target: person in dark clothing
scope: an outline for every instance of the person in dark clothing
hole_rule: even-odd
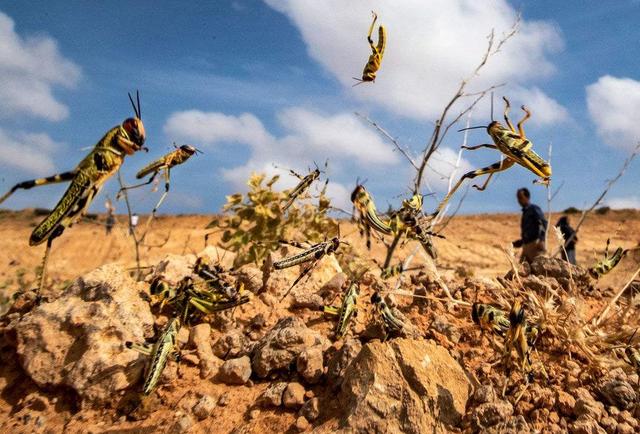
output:
[[[572,264],[576,266],[576,256],[575,245],[578,239],[575,234],[575,230],[570,226],[568,216],[562,216],[557,222],[555,226],[559,228],[562,234],[565,241],[565,247],[561,252],[563,259]]]
[[[526,188],[520,188],[517,192],[517,198],[518,202],[522,208],[521,229],[521,238],[513,243],[513,247],[522,247],[522,254],[520,260],[522,262],[527,262],[531,263],[535,257],[542,255],[546,253],[545,239],[547,227],[547,222],[541,209],[537,205],[530,203],[530,191]]]

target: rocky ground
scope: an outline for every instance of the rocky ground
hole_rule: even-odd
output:
[[[251,301],[234,310],[212,316],[210,321],[180,329],[181,363],[169,362],[157,390],[139,403],[142,378],[148,358],[124,347],[124,341],[152,341],[168,319],[168,313],[149,306],[149,279],[160,272],[173,283],[190,274],[197,255],[230,265],[234,254],[210,246],[196,254],[176,250],[149,259],[146,281],[136,282],[130,277],[129,262],[103,265],[65,283],[55,280],[45,295],[46,301],[36,306],[25,291],[2,318],[0,381],[0,432],[80,432],[84,433],[215,432],[225,433],[274,432],[523,432],[632,433],[640,431],[640,396],[638,372],[626,362],[623,345],[639,324],[638,301],[633,288],[625,294],[598,328],[591,321],[622,285],[593,281],[581,267],[572,267],[559,260],[541,259],[529,267],[511,268],[508,255],[502,254],[502,265],[478,274],[468,267],[437,272],[431,266],[407,276],[397,292],[394,279],[382,282],[374,266],[361,279],[358,314],[346,338],[335,339],[335,319],[320,312],[319,306],[338,303],[349,282],[346,273],[332,256],[324,258],[309,280],[280,302],[280,298],[298,274],[297,269],[274,272],[264,286],[260,268],[244,265],[234,276],[252,292]],[[528,317],[543,330],[532,355],[535,376],[528,388],[521,372],[513,367],[507,377],[500,339],[480,331],[471,319],[470,304],[478,300],[507,309],[517,297],[525,303]],[[396,316],[405,322],[405,330],[385,340],[380,318],[369,301],[375,291],[383,292]],[[640,254],[633,252],[615,272],[620,283],[628,280],[640,261]],[[474,221],[470,216],[459,227]]]

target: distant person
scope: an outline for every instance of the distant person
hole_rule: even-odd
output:
[[[139,216],[135,213],[131,215],[130,226],[130,234],[133,235],[137,226],[139,218]]]
[[[561,253],[563,259],[572,264],[576,266],[576,256],[575,245],[578,239],[575,230],[570,226],[568,216],[560,217],[555,226],[559,228],[562,233],[563,237],[565,241],[565,247]]]
[[[112,213],[108,213],[106,220],[106,234],[109,235],[111,233],[116,221],[114,216]]]
[[[541,209],[530,201],[530,191],[526,188],[520,188],[517,192],[517,199],[519,204],[522,208],[521,227],[521,239],[517,240],[512,243],[515,248],[522,247],[522,252],[520,262],[526,262],[530,263],[537,257],[546,253],[545,239],[547,227],[547,222]]]

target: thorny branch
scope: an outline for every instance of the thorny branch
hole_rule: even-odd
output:
[[[591,207],[583,211],[573,233],[565,242],[565,246],[569,244],[576,236],[587,215],[594,210],[596,206],[598,206],[614,184],[621,178],[637,154],[640,153],[640,143],[638,143],[630,155],[624,162],[622,168],[614,178],[608,181],[605,189],[591,206]],[[561,252],[561,247],[554,252],[553,257],[557,256]]]

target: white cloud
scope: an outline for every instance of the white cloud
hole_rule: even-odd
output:
[[[431,157],[426,174],[426,181],[432,189],[447,192],[449,185],[449,179],[453,172],[452,180],[453,184],[465,173],[473,169],[471,163],[460,155],[459,152],[447,147],[442,147]]]
[[[633,149],[640,140],[640,112],[638,108],[640,104],[640,82],[629,78],[618,78],[607,75],[599,78],[597,82],[586,87],[587,107],[592,120],[601,138],[610,145],[619,148],[629,150]]]
[[[352,113],[328,115],[298,107],[281,110],[276,117],[283,131],[282,135],[277,137],[269,133],[259,119],[252,114],[246,113],[236,116],[221,113],[192,110],[172,113],[164,126],[165,133],[173,140],[194,143],[198,146],[212,147],[230,143],[247,145],[251,152],[249,159],[241,166],[222,170],[223,177],[236,188],[242,190],[246,189],[246,182],[251,172],[261,172],[271,175],[278,174],[282,175],[280,186],[285,189],[294,186],[298,181],[287,172],[289,168],[303,174],[314,161],[320,164],[328,158],[330,162],[330,169],[339,169],[351,165],[362,167],[372,165],[376,167],[393,166],[400,161],[390,145]],[[346,187],[332,180],[328,188],[328,195],[337,200],[338,206],[345,205],[349,195]]]
[[[0,87],[0,116],[9,117],[25,114],[53,121],[58,121],[67,117],[69,112],[68,108],[57,100],[52,93],[52,87],[56,85],[70,87],[76,84],[81,75],[80,68],[71,61],[63,57],[59,52],[56,41],[49,37],[22,37],[16,33],[14,22],[9,16],[0,12]]]
[[[0,127],[0,155],[2,155],[0,162],[0,167],[19,169],[33,175],[40,177],[54,174],[55,168],[51,155],[52,155],[64,146],[56,142],[47,135],[21,132],[17,133],[11,133]]]
[[[570,120],[570,116],[568,110],[546,94],[537,87],[528,88],[520,87],[516,87],[510,94],[512,107],[517,108],[524,104],[532,112],[532,116],[527,123],[541,125],[556,124]],[[519,120],[523,113],[516,114],[516,110],[512,110],[510,114],[512,119]],[[499,110],[502,111],[502,105]]]
[[[301,33],[310,56],[336,77],[346,90],[358,98],[372,102],[405,116],[421,119],[435,117],[454,93],[461,79],[468,77],[478,63],[487,46],[487,36],[493,27],[498,38],[510,29],[518,12],[504,0],[479,2],[474,0],[407,0],[399,2],[329,0],[321,2],[311,2],[303,0],[265,0],[268,5],[288,16]],[[555,69],[547,56],[562,49],[563,43],[559,30],[549,22],[522,20],[520,30],[487,65],[473,83],[472,90],[498,83],[509,82],[515,89],[523,87],[528,81],[549,76]],[[370,53],[365,37],[370,23],[370,9],[378,11],[379,21],[387,27],[388,39],[385,56],[375,84],[366,84],[352,88],[352,77],[360,75]],[[536,97],[536,104],[543,108],[552,108],[556,114],[562,111],[560,105],[537,89],[531,89],[530,93]]]
[[[607,201],[607,205],[613,209],[640,209],[640,197],[636,196],[628,196],[626,197],[620,197],[612,198]]]

